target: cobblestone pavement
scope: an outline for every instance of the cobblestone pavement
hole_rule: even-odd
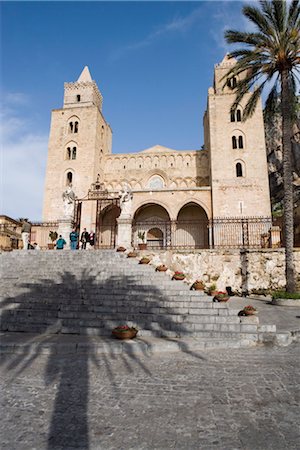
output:
[[[153,356],[128,355],[98,355],[91,352],[77,355],[43,355],[21,354],[7,355],[2,364],[1,450],[38,449],[112,449],[116,450],[139,449],[195,449],[206,450],[215,449],[226,450],[243,449],[248,450],[299,449],[300,436],[299,427],[299,378],[300,344],[282,348],[269,348],[265,347],[192,353],[157,354]]]

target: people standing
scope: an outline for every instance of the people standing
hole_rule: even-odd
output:
[[[77,249],[78,237],[78,233],[75,228],[74,228],[70,234],[70,246],[71,250],[75,250]]]
[[[89,234],[86,229],[87,228],[84,228],[82,234],[81,233],[81,238],[80,240],[82,244],[81,249],[86,249],[86,245],[89,240]]]
[[[89,234],[89,243],[91,247],[93,247],[95,243],[95,234],[92,230]]]
[[[56,249],[59,250],[63,250],[65,245],[66,245],[66,241],[62,238],[62,235],[59,235],[59,238],[56,243]]]
[[[21,230],[21,232],[23,243],[23,250],[28,250],[29,241],[31,229],[31,225],[28,221],[28,219],[24,219]]]

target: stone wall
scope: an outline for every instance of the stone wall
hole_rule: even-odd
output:
[[[187,276],[186,281],[191,283],[197,279],[203,280],[207,286],[215,283],[218,290],[224,290],[226,286],[231,286],[232,290],[238,293],[246,292],[250,293],[255,291],[272,289],[273,290],[284,288],[285,284],[285,261],[284,249],[264,249],[260,250],[248,250],[244,251],[236,250],[220,250],[176,251],[164,251],[158,252],[152,254],[152,264],[156,266],[163,262],[172,271],[183,271]],[[296,273],[300,275],[300,249],[294,251],[294,257]],[[148,255],[152,252],[147,251]]]

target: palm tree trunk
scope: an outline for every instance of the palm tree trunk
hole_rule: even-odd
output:
[[[283,162],[284,203],[284,223],[285,245],[285,253],[286,291],[289,292],[295,292],[295,279],[293,253],[294,241],[293,216],[293,189],[292,178],[291,155],[291,131],[292,129],[290,93],[288,70],[284,69],[281,74],[281,94],[282,116],[282,140]]]

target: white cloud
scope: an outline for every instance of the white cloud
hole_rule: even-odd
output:
[[[227,44],[225,40],[224,35],[225,31],[231,29],[240,30],[244,32],[251,32],[255,31],[255,27],[242,13],[242,7],[241,2],[228,1],[224,1],[217,4],[216,11],[213,17],[213,26],[210,33],[217,46],[222,49],[224,53],[229,52],[235,47],[231,44]],[[246,4],[250,4],[254,2],[251,2],[246,0]]]
[[[46,161],[48,136],[40,133],[34,129],[34,124],[29,120],[19,116],[17,110],[12,107],[25,99],[21,94],[12,94],[5,95],[6,102],[1,113],[1,125],[0,129],[1,143],[1,187],[2,195],[1,214],[5,214],[14,218],[24,216],[28,217],[32,220],[41,220],[42,201],[44,186],[45,165]]]
[[[181,16],[177,15],[170,21],[157,27],[154,31],[149,34],[143,39],[137,42],[132,43],[121,47],[112,54],[111,58],[114,60],[118,59],[123,56],[128,52],[136,50],[151,45],[161,37],[170,33],[186,32],[197,22],[198,18],[202,15],[203,10],[202,6],[194,9],[191,13],[185,16]]]

